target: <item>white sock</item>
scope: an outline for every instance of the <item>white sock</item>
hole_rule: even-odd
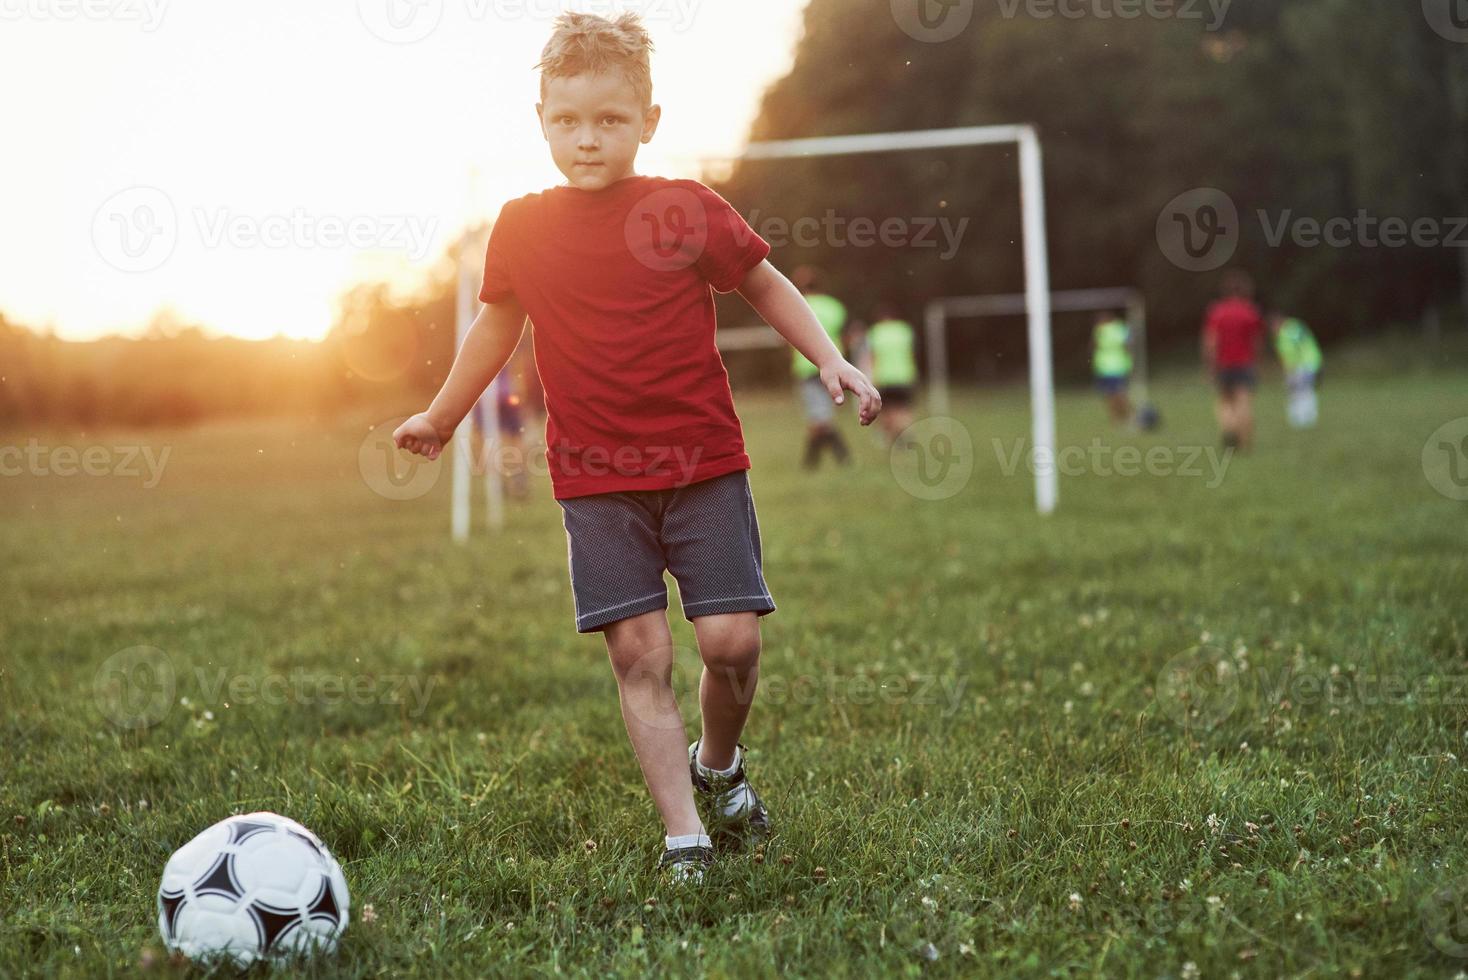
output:
[[[665,836],[665,847],[670,850],[679,848],[696,846],[711,847],[711,841],[708,835],[702,831],[696,833],[673,836]]]
[[[703,764],[701,760],[701,742],[700,747],[699,756],[696,760],[698,767],[701,773],[707,776],[732,776],[739,766],[741,753],[740,749],[736,746],[735,752],[732,760],[728,768],[722,770],[714,769]]]

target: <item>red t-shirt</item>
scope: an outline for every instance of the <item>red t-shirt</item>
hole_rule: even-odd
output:
[[[1212,338],[1215,344],[1214,368],[1246,368],[1254,365],[1264,328],[1261,315],[1257,307],[1247,299],[1232,297],[1217,301],[1209,307],[1205,319],[1204,336]]]
[[[769,253],[770,247],[721,196],[697,181],[631,176],[595,193],[564,185],[506,203],[491,232],[480,299],[488,304],[515,296],[531,319],[534,353],[547,408],[547,455],[555,498],[563,499],[599,493],[679,487],[750,467],[726,372],[716,346],[713,290],[732,292]]]

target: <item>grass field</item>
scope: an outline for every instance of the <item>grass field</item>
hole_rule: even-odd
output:
[[[1262,393],[1260,451],[1209,469],[1214,440],[1207,393],[1189,376],[1158,387],[1167,427],[1148,437],[1108,432],[1098,399],[1077,390],[1060,402],[1061,442],[1086,450],[1083,472],[1061,477],[1061,511],[1037,518],[1027,469],[1004,466],[1029,424],[1023,388],[967,396],[956,408],[974,447],[968,484],[943,500],[905,492],[882,449],[852,427],[858,465],[801,474],[795,406],[776,395],[740,396],[776,614],[766,619],[762,687],[746,734],[752,775],[779,829],[763,856],[729,858],[692,894],[669,890],[652,873],[662,834],[625,737],[601,639],[574,634],[559,511],[542,481],[500,535],[455,548],[447,538],[447,475],[416,501],[385,500],[358,473],[365,424],[237,423],[176,432],[35,434],[41,447],[144,445],[169,455],[161,476],[4,476],[0,582],[0,976],[186,974],[163,958],[153,908],[159,873],[171,850],[228,813],[274,809],[310,825],[341,859],[353,892],[352,922],[337,956],[312,966],[318,975],[431,977],[542,974],[1181,976],[1452,976],[1468,968],[1468,741],[1468,506],[1434,490],[1422,458],[1430,432],[1467,413],[1468,369],[1441,367],[1385,376],[1346,368],[1328,379],[1322,427],[1309,437],[1286,430],[1277,384]],[[174,673],[160,700],[115,700],[114,655],[143,645]],[[692,732],[697,658],[673,592],[681,700]],[[1119,475],[1091,441],[1160,448],[1148,474]],[[136,730],[113,723],[121,708],[156,722]]]

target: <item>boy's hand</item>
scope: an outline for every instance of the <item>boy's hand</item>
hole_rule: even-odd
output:
[[[876,388],[861,371],[844,359],[840,359],[820,368],[820,377],[835,403],[839,405],[844,403],[843,389],[850,391],[858,397],[860,422],[862,426],[870,425],[882,411],[882,400]]]
[[[442,452],[444,444],[452,434],[443,435],[429,419],[426,413],[419,413],[404,421],[393,433],[393,441],[397,447],[425,457],[431,461],[437,459]]]

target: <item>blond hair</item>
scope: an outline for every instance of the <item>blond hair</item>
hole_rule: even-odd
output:
[[[652,87],[650,57],[654,45],[639,16],[632,12],[623,13],[612,21],[594,14],[570,12],[560,16],[535,68],[541,72],[541,98],[545,97],[547,83],[550,78],[569,77],[589,73],[618,72],[631,84],[644,107],[652,105]]]

